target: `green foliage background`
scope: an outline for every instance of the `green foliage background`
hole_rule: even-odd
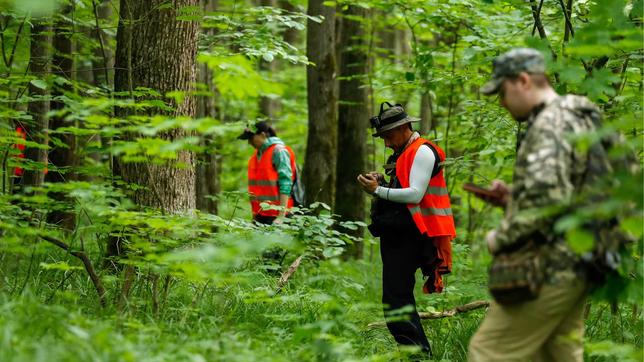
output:
[[[365,259],[347,261],[338,256],[353,237],[335,231],[336,219],[326,205],[311,205],[320,215],[300,214],[280,226],[261,227],[250,223],[245,174],[250,148],[234,139],[247,123],[257,120],[259,96],[280,97],[282,106],[275,123],[279,135],[303,158],[307,133],[305,31],[306,19],[304,1],[291,1],[300,11],[292,12],[235,1],[220,1],[220,10],[212,13],[197,9],[182,9],[182,20],[201,22],[204,29],[215,29],[214,34],[201,36],[198,62],[211,68],[218,93],[211,93],[206,85],[197,85],[196,97],[214,97],[221,111],[219,117],[193,119],[158,116],[114,118],[113,107],[154,110],[170,107],[170,102],[122,100],[113,93],[109,84],[91,85],[76,77],[70,81],[58,75],[31,75],[26,72],[29,60],[29,27],[19,28],[42,16],[55,20],[61,17],[62,0],[56,3],[0,1],[5,53],[16,47],[13,64],[0,63],[0,152],[3,162],[0,219],[0,355],[6,361],[159,361],[164,360],[197,361],[388,361],[403,358],[410,351],[398,350],[386,329],[366,326],[382,318],[380,303],[380,260],[377,240],[365,235]],[[605,132],[617,131],[625,136],[629,147],[618,154],[635,150],[640,161],[642,152],[642,89],[643,85],[642,0],[575,0],[571,19],[576,34],[565,42],[564,16],[558,1],[544,1],[540,16],[547,30],[547,40],[533,34],[534,17],[526,1],[468,0],[351,1],[370,10],[370,18],[364,19],[373,69],[366,77],[372,96],[372,108],[386,100],[403,101],[412,114],[420,107],[420,92],[429,91],[434,105],[434,127],[428,136],[448,151],[446,170],[459,235],[454,246],[454,271],[443,294],[426,296],[417,291],[419,311],[441,311],[473,301],[489,299],[485,285],[489,256],[482,241],[486,231],[494,227],[502,215],[460,190],[464,182],[485,184],[496,177],[510,182],[519,127],[494,100],[482,97],[477,90],[489,76],[491,59],[514,46],[533,46],[545,52],[558,91],[585,94],[605,112]],[[642,361],[642,274],[642,174],[618,174],[621,188],[606,190],[610,199],[593,210],[610,216],[629,209],[622,226],[635,238],[621,272],[626,283],[612,292],[620,300],[616,308],[598,297],[589,303],[585,358],[592,361]],[[164,162],[176,158],[177,151],[214,152],[200,141],[212,137],[223,164],[219,215],[196,212],[188,215],[169,215],[136,207],[129,198],[135,187],[113,178],[109,159],[117,155],[128,161]],[[81,164],[73,170],[80,178],[19,192],[11,185],[12,168],[41,169],[45,166],[18,159],[15,144],[23,143],[28,147],[48,147],[16,137],[15,124],[32,122],[25,106],[36,99],[24,92],[28,83],[42,89],[59,90],[65,107],[50,114],[65,117],[67,127],[50,132],[50,145],[65,147],[60,135],[73,134],[84,140],[80,148]],[[438,360],[466,361],[468,342],[484,315],[483,309],[452,317],[423,322]],[[91,66],[101,45],[81,29],[94,27],[93,1],[73,0],[74,16],[68,29],[76,47],[74,62]],[[129,299],[120,299],[126,272],[111,273],[101,267],[109,237],[121,237],[130,252],[123,263],[136,269]],[[104,308],[99,302],[93,283],[76,257],[49,243],[46,237],[66,242],[72,251],[85,251],[96,267],[106,291]],[[411,53],[400,55],[382,47],[383,30],[409,30]],[[73,211],[77,222],[71,233],[46,222],[45,216],[54,210]],[[299,254],[304,256],[301,266],[281,290],[276,286],[279,275]],[[387,155],[380,140],[370,142],[370,162],[376,170]],[[193,131],[193,136],[171,142],[155,135],[174,127]],[[276,247],[288,251],[281,265],[262,257],[263,251]],[[111,36],[107,46],[115,49],[116,16],[99,25]],[[157,94],[154,89],[136,89],[136,95],[156,95],[181,102],[186,93]],[[596,215],[579,213],[563,227],[572,235],[583,220]],[[297,45],[287,44],[280,35],[286,28],[301,31]],[[259,61],[280,61],[280,70],[272,74],[258,68]],[[134,141],[116,141],[120,135],[134,132],[142,136]],[[57,192],[70,196],[64,203],[51,196]],[[340,10],[349,2],[328,2]]]

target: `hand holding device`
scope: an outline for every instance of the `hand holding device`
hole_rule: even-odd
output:
[[[463,184],[463,189],[474,194],[477,197],[487,202],[497,206],[505,208],[509,200],[510,194],[510,190],[504,182],[499,180],[494,180],[490,189],[485,188],[469,183]]]

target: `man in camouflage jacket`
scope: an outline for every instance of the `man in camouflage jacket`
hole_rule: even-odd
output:
[[[472,361],[517,361],[532,360],[555,361],[583,361],[583,312],[588,284],[578,262],[579,258],[569,247],[564,238],[554,232],[555,214],[570,204],[584,183],[588,157],[574,147],[571,136],[595,131],[595,122],[600,116],[598,108],[584,97],[570,95],[560,96],[554,91],[545,75],[543,55],[534,49],[522,48],[509,51],[493,60],[493,78],[481,89],[484,94],[499,94],[501,104],[518,122],[527,122],[527,129],[520,140],[511,188],[500,181],[493,181],[492,189],[500,194],[498,198],[487,197],[487,201],[505,207],[505,216],[497,229],[489,232],[486,239],[491,253],[512,252],[529,241],[539,245],[544,275],[544,283],[537,299],[504,306],[493,301],[484,321],[470,342],[468,358]]]

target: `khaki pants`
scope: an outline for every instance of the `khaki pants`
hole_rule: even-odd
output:
[[[574,280],[555,285],[544,285],[538,298],[532,301],[510,306],[501,306],[493,301],[483,322],[471,340],[469,347],[469,361],[475,362],[488,361],[583,361],[583,336],[584,330],[583,313],[586,296],[586,282],[581,280]]]

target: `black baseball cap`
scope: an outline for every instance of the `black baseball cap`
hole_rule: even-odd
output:
[[[256,122],[253,128],[247,127],[244,130],[242,134],[236,138],[242,140],[246,140],[251,139],[253,135],[262,133],[263,132],[269,134],[270,134],[270,130],[269,132],[270,127],[267,123],[266,121],[258,121],[260,122]]]

